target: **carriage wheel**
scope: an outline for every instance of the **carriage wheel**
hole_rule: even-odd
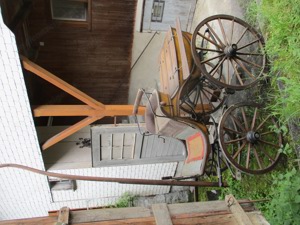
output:
[[[207,79],[219,86],[225,88],[229,88],[237,90],[241,90],[249,87],[256,83],[263,74],[266,67],[266,56],[264,52],[264,41],[262,36],[252,27],[241,19],[227,15],[215,15],[204,20],[197,26],[193,34],[191,47],[192,49],[192,55],[195,62]],[[219,73],[216,71],[222,71]]]
[[[196,119],[212,113],[218,110],[223,104],[226,99],[226,95],[222,89],[215,84],[211,83],[202,76],[193,80],[187,80],[183,86],[182,93],[180,100],[180,106],[179,104],[180,109],[191,115]]]
[[[279,128],[274,117],[270,115],[267,111],[255,103],[239,103],[228,108],[223,115],[219,124],[218,130],[219,134],[219,144],[225,156],[232,165],[243,172],[253,174],[262,174],[271,170],[279,160],[281,155],[279,150],[282,146],[282,137],[281,133],[278,133]]]

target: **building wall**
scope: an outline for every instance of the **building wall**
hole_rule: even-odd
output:
[[[170,27],[168,26],[173,26],[177,17],[179,17],[181,21],[182,26],[182,30],[186,31],[190,31],[191,23],[193,19],[196,2],[196,0],[165,0],[164,10],[163,15],[162,22],[151,22],[152,9],[153,5],[153,0],[145,0],[144,14],[143,21],[143,31],[165,31]]]
[[[134,194],[148,195],[159,194],[169,192],[170,187],[165,187],[134,185],[128,185],[112,183],[100,183],[84,181],[77,181],[77,191],[67,191],[51,192],[48,183],[47,177],[18,169],[10,168],[0,168],[0,220],[45,216],[47,215],[48,210],[57,210],[64,206],[75,208],[93,207],[110,204],[117,200],[119,196],[128,191]],[[0,163],[16,163],[44,170],[44,165],[31,112],[30,105],[27,94],[14,36],[4,24],[0,14],[0,127]],[[135,166],[130,166],[102,168],[93,168],[57,171],[72,174],[100,176],[146,178],[151,179],[159,179],[163,176],[167,176],[174,175],[176,169],[177,163],[168,163],[166,164],[154,164]]]

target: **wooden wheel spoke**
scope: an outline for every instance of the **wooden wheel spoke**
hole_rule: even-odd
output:
[[[237,70],[236,66],[233,64],[232,59],[230,59],[230,61],[234,70],[234,74],[236,74],[236,76],[238,79],[241,85],[245,85],[244,84],[240,76],[238,71]]]
[[[248,169],[249,168],[250,158],[251,149],[251,145],[249,142],[248,144],[247,156],[246,163],[246,168]]]
[[[212,71],[211,69],[209,73],[212,77],[214,75],[219,68],[223,63],[226,57],[223,57],[222,60],[219,61],[212,69]],[[220,74],[220,78],[222,75],[223,74]]]
[[[200,96],[200,101],[203,112],[204,110],[204,106],[202,98],[202,96]]]
[[[281,146],[275,144],[267,141],[265,141],[261,139],[258,141],[261,142],[267,145],[272,146],[279,149]]]
[[[224,130],[229,131],[233,133],[240,134],[244,134],[244,133],[237,131],[227,127],[223,127]]]
[[[232,43],[233,35],[234,30],[234,26],[235,22],[233,18],[231,28],[231,34],[230,43],[228,44]]]
[[[262,163],[259,157],[256,149],[254,147],[254,153],[255,157],[260,169],[264,168],[262,167]]]
[[[254,128],[257,115],[257,111],[258,109],[256,106],[252,120],[251,127],[250,129],[253,130],[253,128]]]
[[[209,98],[205,93],[206,92],[202,92],[205,97],[207,98],[208,102],[212,107],[214,110],[215,108],[215,106],[214,106]]]
[[[250,129],[249,128],[246,116],[245,112],[243,107],[241,107],[242,116],[244,121],[246,130]]]
[[[262,133],[259,135],[262,136],[274,133],[276,134],[277,133],[273,131],[270,131]]]
[[[213,34],[214,36],[222,46],[223,47],[225,47],[225,44],[221,41],[219,37],[211,26],[207,23],[206,24],[206,25]]]
[[[262,56],[265,54],[259,53],[248,53],[236,52],[237,55],[244,55],[248,56],[246,55],[257,56]]]
[[[227,144],[230,144],[241,141],[246,139],[246,136],[244,137],[232,140],[225,142],[223,143]]]
[[[243,131],[245,132],[245,129],[242,125],[238,120],[238,119],[230,114],[229,116],[233,119],[234,123]]]
[[[202,63],[206,63],[210,61],[224,56],[226,54],[224,53],[221,54],[216,56],[205,60],[200,62],[200,63],[204,64]]]
[[[239,43],[245,34],[248,29],[248,27],[246,27],[242,33],[240,37],[236,43],[237,45]]]
[[[257,68],[261,68],[263,67],[259,65],[250,61],[244,59],[238,56],[236,56],[237,60],[238,58],[239,60],[251,65],[257,67]]]
[[[204,36],[206,35],[204,35],[199,32],[196,33],[201,37],[214,45],[221,50],[222,50],[222,46],[221,46],[212,40],[206,37]]]
[[[230,67],[229,69],[230,65],[230,61],[227,57],[227,84],[230,84],[230,77],[229,79],[230,75]],[[225,81],[226,83],[226,78]]]
[[[247,47],[259,41],[261,39],[255,39],[255,40],[237,49],[237,51],[238,51]]]
[[[196,47],[197,50],[206,51],[216,52],[219,53],[223,53],[223,51],[212,49],[204,48],[200,47]]]
[[[234,59],[235,62],[246,72],[249,76],[255,80],[256,78],[245,66],[243,63],[238,61],[239,60]]]
[[[220,18],[218,18],[218,22],[221,29],[221,31],[225,44],[228,45],[228,40],[226,36],[224,28]]]
[[[205,91],[213,96],[221,101],[223,100],[218,96],[204,88],[201,90]]]
[[[238,156],[246,145],[247,142],[243,142],[243,144],[242,145],[232,157],[234,159]]]
[[[265,123],[271,116],[270,115],[266,117],[267,118],[263,120],[258,126],[255,130],[256,131],[258,131]]]
[[[260,151],[265,154],[263,155],[266,155],[268,159],[269,157],[269,160],[271,160],[273,164],[275,161],[269,154],[269,153],[266,152],[263,148],[259,148],[259,152]]]

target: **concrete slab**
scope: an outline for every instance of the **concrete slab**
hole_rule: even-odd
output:
[[[242,8],[240,7],[239,0],[198,0],[197,3],[195,12],[192,24],[192,32],[194,31],[196,27],[201,21],[210,16],[212,16],[218,14],[226,14],[235,16],[240,18],[243,19],[243,15],[244,13]]]

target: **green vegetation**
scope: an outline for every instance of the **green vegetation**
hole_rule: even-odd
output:
[[[240,4],[245,10],[245,18],[252,26],[261,28],[266,40],[266,44],[265,48],[269,58],[271,70],[268,75],[271,79],[272,88],[270,91],[269,98],[273,99],[272,104],[269,106],[273,113],[275,115],[280,118],[281,122],[284,124],[292,120],[299,124],[300,110],[300,100],[299,102],[300,93],[299,89],[300,75],[300,0],[261,0],[258,5],[256,0],[246,1],[239,0]]]
[[[223,199],[226,194],[233,193],[237,199],[249,198],[253,200],[258,199],[269,199],[269,201],[255,204],[264,214],[268,221],[273,225],[300,225],[300,174],[299,169],[295,161],[296,156],[294,149],[295,143],[288,139],[288,122],[293,122],[300,125],[300,37],[300,0],[263,0],[259,1],[253,0],[249,1],[241,0],[239,2],[246,12],[245,18],[254,27],[260,27],[267,43],[265,48],[269,58],[270,66],[270,70],[268,76],[270,80],[271,86],[268,90],[269,105],[267,106],[280,121],[281,125],[280,129],[284,134],[286,145],[282,147],[281,151],[286,155],[285,160],[273,171],[264,175],[254,176],[243,174],[241,181],[235,181],[227,171],[224,176],[230,187],[225,189],[221,189],[221,198]],[[211,189],[200,189],[199,199],[206,200],[205,192]]]
[[[126,192],[116,201],[117,202],[113,205],[108,206],[111,208],[120,208],[131,207],[133,206],[133,202],[136,196],[135,196],[128,192]]]

